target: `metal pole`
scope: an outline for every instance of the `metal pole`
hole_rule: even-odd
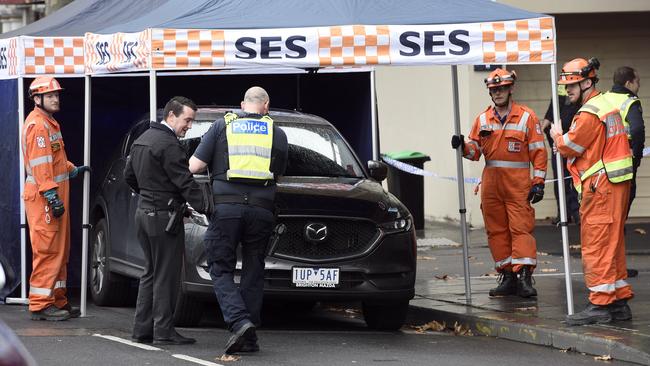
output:
[[[88,261],[88,247],[89,231],[91,227],[89,223],[89,205],[90,183],[90,172],[84,172],[83,191],[82,232],[82,245],[81,292],[80,309],[82,318],[86,316],[87,298],[87,283]],[[91,82],[90,75],[85,75],[84,79],[85,83],[84,100],[84,165],[90,166],[91,122]]]
[[[567,311],[569,315],[574,314],[574,308],[572,288],[570,254],[569,248],[568,229],[566,207],[566,199],[564,181],[564,173],[562,157],[559,153],[556,153],[554,158],[556,159],[558,185],[558,189],[560,208],[560,223],[563,246],[563,252],[565,272],[566,293],[567,303]],[[553,118],[554,124],[562,129],[562,123],[559,116],[559,111],[557,89],[557,66],[554,62],[551,66],[551,78],[553,113]]]
[[[372,154],[372,160],[378,160],[379,158],[378,129],[377,113],[376,92],[375,68],[371,69],[370,80],[371,116],[371,120]]]
[[[19,304],[28,305],[29,301],[27,294],[26,256],[26,233],[25,210],[24,200],[22,198],[24,190],[24,179],[25,173],[22,140],[22,132],[25,118],[24,107],[24,96],[23,92],[24,84],[24,80],[22,76],[17,78],[18,114],[18,124],[19,128],[18,132],[19,148],[19,165],[20,207],[21,253],[21,298],[6,298],[6,304]]]
[[[150,100],[150,121],[157,121],[157,89],[156,70],[150,70],[149,73]]]
[[[458,187],[460,220],[461,224],[461,232],[463,251],[463,260],[465,283],[465,295],[467,304],[471,303],[471,283],[469,268],[469,239],[467,230],[465,197],[464,184],[464,179],[462,150],[457,148],[456,152]],[[455,134],[460,136],[461,132],[460,119],[459,102],[458,79],[457,65],[452,65],[451,69],[453,97],[454,115]]]

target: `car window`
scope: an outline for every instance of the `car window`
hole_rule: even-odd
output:
[[[275,123],[287,134],[288,146],[288,162],[285,176],[313,176],[336,177],[364,177],[363,171],[351,150],[340,135],[332,126],[324,125],[278,122]],[[201,137],[212,125],[213,121],[198,120],[193,122],[192,128],[188,130],[186,136],[180,140],[186,149],[189,159],[199,145]]]
[[[134,141],[147,130],[149,129],[150,125],[150,120],[143,120],[134,125],[129,132],[126,137],[123,149],[123,156],[125,157],[129,155],[131,147]]]
[[[362,170],[352,152],[339,134],[330,125],[294,124],[289,125],[278,123],[286,135],[289,145],[289,161],[285,175],[292,176],[363,177]]]

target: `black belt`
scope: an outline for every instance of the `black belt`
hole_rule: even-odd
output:
[[[256,206],[261,207],[273,212],[275,210],[275,206],[273,201],[266,199],[254,197],[250,197],[246,195],[213,195],[215,205],[216,204],[243,204]]]

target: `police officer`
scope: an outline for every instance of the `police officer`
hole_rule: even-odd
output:
[[[145,270],[140,280],[132,337],[134,341],[142,343],[171,344],[193,344],[195,339],[183,337],[176,332],[173,323],[173,314],[176,303],[184,246],[184,228],[182,223],[173,228],[168,228],[171,213],[170,206],[177,207],[176,214],[182,216],[186,201],[199,212],[210,211],[210,198],[209,191],[204,193],[200,186],[194,180],[188,168],[187,154],[177,138],[183,137],[192,125],[197,107],[190,99],[183,97],[174,97],[166,105],[163,111],[164,120],[160,122],[151,122],[150,128],[134,141],[124,172],[126,182],[140,196],[135,217],[137,236],[145,256]]]
[[[288,147],[286,134],[275,125],[269,115],[269,97],[266,91],[260,87],[252,87],[246,91],[241,107],[241,113],[236,114],[231,112],[214,122],[203,138],[190,160],[190,171],[197,173],[209,167],[214,194],[215,206],[205,238],[205,246],[208,253],[208,262],[215,291],[224,319],[232,334],[225,347],[226,354],[240,352],[255,352],[259,350],[254,328],[259,325],[263,294],[264,262],[267,245],[275,224],[274,211],[274,201],[276,190],[275,179],[286,170]],[[242,247],[242,269],[239,289],[234,282],[234,274],[236,263],[236,248],[241,241]]]

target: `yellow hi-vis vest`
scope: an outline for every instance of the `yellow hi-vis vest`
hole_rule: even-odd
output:
[[[631,135],[629,123],[626,118],[630,108],[635,102],[640,102],[638,97],[627,94],[616,93],[609,91],[604,94],[604,95],[608,102],[613,106],[619,108],[619,113],[620,113],[625,130],[628,137],[631,141]]]
[[[226,125],[226,135],[228,147],[229,164],[229,168],[226,173],[227,180],[236,179],[270,180],[274,179],[273,173],[270,172],[271,154],[273,138],[273,121],[269,116],[264,116],[258,119],[252,118],[240,118],[236,113],[227,113],[224,117]]]
[[[579,109],[578,113],[582,112],[595,113],[605,126],[606,139],[601,159],[581,174],[579,182],[574,182],[577,191],[581,194],[581,183],[594,174],[604,169],[610,182],[614,183],[618,183],[633,179],[633,172],[632,157],[630,151],[629,144],[618,108],[614,107],[602,93],[592,98],[584,105]]]

